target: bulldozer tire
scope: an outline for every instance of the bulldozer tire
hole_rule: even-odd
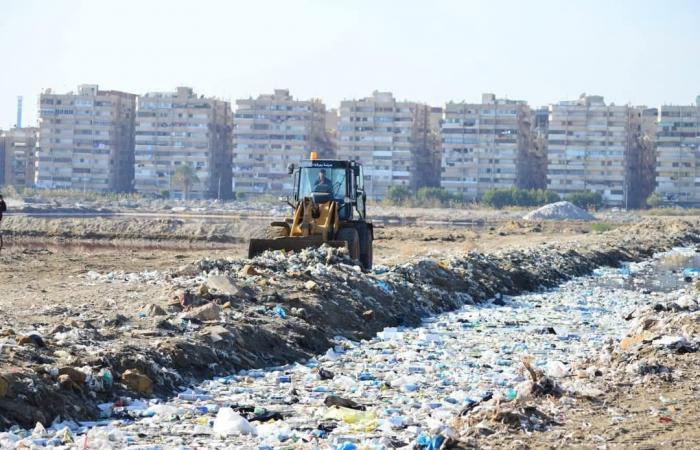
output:
[[[367,235],[364,249],[365,251],[361,256],[361,262],[364,270],[367,272],[371,271],[373,262],[373,243],[371,235]]]
[[[269,239],[273,239],[283,237],[287,237],[288,235],[288,230],[286,227],[273,225],[268,228],[266,232],[266,238]]]
[[[340,229],[337,236],[337,240],[347,242],[349,251],[349,255],[351,259],[355,260],[359,260],[360,256],[360,245],[358,232],[353,228],[349,228]]]

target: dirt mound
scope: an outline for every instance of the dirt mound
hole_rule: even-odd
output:
[[[546,205],[525,215],[522,219],[529,220],[577,220],[588,221],[595,220],[595,217],[572,203],[565,201],[562,201]]]
[[[3,222],[3,231],[5,236],[15,237],[81,239],[136,239],[159,240],[176,240],[229,243],[238,243],[246,241],[250,235],[263,228],[260,221],[236,221],[213,223],[204,219],[162,217],[152,218],[130,217],[94,217],[87,220],[83,218],[43,218],[23,216],[9,216]]]

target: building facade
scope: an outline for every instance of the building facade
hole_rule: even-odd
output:
[[[225,199],[231,197],[231,147],[232,115],[230,103],[218,99],[199,96],[190,87],[179,87],[173,92],[152,92],[138,97],[135,127],[135,190],[148,195],[165,195],[175,198],[218,198]]]
[[[36,159],[38,128],[15,128],[0,132],[0,172],[0,185],[14,186],[20,188],[29,187],[33,187],[35,183],[35,163]]]
[[[303,100],[294,99],[286,89],[279,89],[268,95],[260,95],[256,98],[240,99],[236,101],[233,137],[233,179],[236,195],[253,196],[263,194],[291,193],[292,181],[287,169],[289,164],[296,163],[303,159],[308,159],[311,151],[316,151],[320,157],[333,157],[333,143],[326,133],[326,107],[319,99]]]
[[[471,200],[479,199],[486,191],[493,189],[506,189],[514,187],[531,187],[538,182],[533,179],[533,171],[527,167],[532,163],[531,146],[531,110],[525,101],[498,99],[492,94],[483,94],[481,103],[449,102],[445,108],[442,130],[442,161],[441,186],[450,192]]]
[[[80,85],[76,93],[56,94],[48,90],[41,93],[39,103],[39,143],[37,155],[36,185],[40,188],[63,188],[87,191],[128,191],[132,190],[134,159],[134,135],[135,95],[117,91],[102,91],[95,85]]]
[[[638,161],[641,110],[628,106],[606,105],[602,96],[581,96],[578,100],[561,102],[550,107],[547,149],[547,188],[562,195],[574,192],[583,191],[599,192],[602,196],[604,203],[611,206],[630,206],[640,199],[632,198],[631,194],[639,189],[634,186],[639,180],[630,175],[640,169],[635,166]]]
[[[700,206],[700,97],[695,105],[686,106],[662,105],[658,111],[658,120],[656,136],[656,191],[666,204],[676,204],[686,206]]]
[[[391,186],[401,186],[414,191],[429,184],[432,177],[433,141],[430,136],[431,112],[430,106],[414,102],[397,101],[391,93],[375,91],[371,97],[355,100],[342,101],[340,107],[338,158],[355,160],[363,163],[365,179],[365,187],[368,197],[382,200]]]

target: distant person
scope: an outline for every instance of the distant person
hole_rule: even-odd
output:
[[[319,178],[315,181],[314,186],[313,193],[324,193],[333,194],[333,189],[332,183],[326,176],[326,172],[324,168],[319,171]]]
[[[2,221],[3,213],[7,211],[7,206],[1,194],[0,196],[0,224]],[[0,250],[2,250],[3,244],[1,230],[0,231]]]
[[[2,221],[3,213],[7,211],[7,206],[4,200],[2,195],[0,195],[0,222]]]

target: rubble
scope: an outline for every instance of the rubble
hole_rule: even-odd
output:
[[[167,313],[161,306],[152,303],[147,306],[144,311],[145,314],[150,317],[160,316],[164,316],[168,314]]]
[[[121,379],[127,386],[138,394],[147,395],[151,395],[153,392],[153,381],[146,375],[137,369],[127,369],[122,375]]]
[[[537,209],[526,214],[523,218],[525,220],[573,220],[588,221],[595,220],[595,217],[577,206],[567,201],[561,201],[545,205]]]
[[[221,308],[218,304],[211,302],[199,307],[197,307],[186,313],[183,316],[184,319],[192,320],[193,319],[204,322],[205,321],[219,321],[221,313]]]

